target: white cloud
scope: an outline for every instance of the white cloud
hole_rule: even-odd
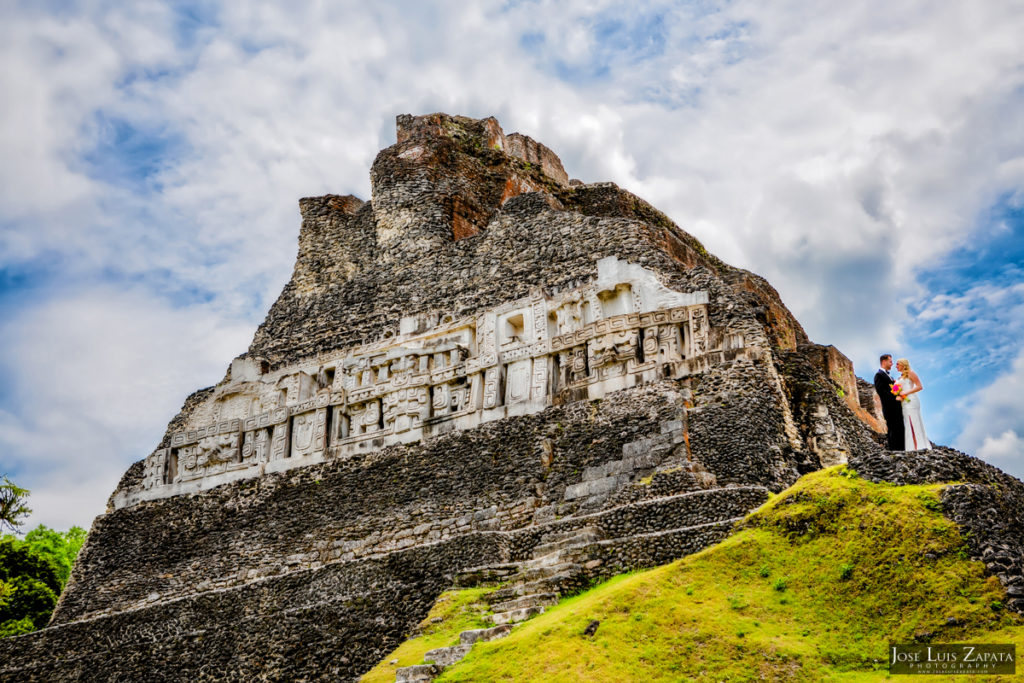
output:
[[[1007,371],[997,376],[993,382],[970,396],[966,402],[967,418],[966,425],[956,442],[958,447],[992,463],[1019,478],[1024,479],[1024,426],[1024,412],[1021,408],[1024,403],[1024,351],[1021,351]]]
[[[947,343],[941,346],[938,354],[931,353],[930,365],[937,368],[943,361],[957,374],[967,373],[991,377],[989,384],[1001,376],[1012,382],[1017,355],[1021,352],[1021,340],[1024,336],[1024,283],[1014,282],[1022,273],[1013,267],[1002,274],[1007,283],[987,282],[968,287],[962,292],[928,294],[914,305],[914,324],[918,326],[921,339],[940,344],[946,340],[956,340],[955,344]]]
[[[18,473],[17,483],[32,490],[33,524],[41,523],[60,528],[74,524],[87,525],[92,516],[99,513],[127,465],[151,452],[188,393],[221,380],[230,361],[250,340],[253,328],[251,321],[235,321],[210,305],[175,310],[146,293],[105,287],[91,289],[44,303],[0,324],[0,350],[4,358],[17,360],[5,369],[14,379],[5,389],[13,398],[0,414],[0,471]],[[85,508],[74,507],[84,500],[90,501]]]
[[[1009,429],[998,436],[985,436],[984,441],[978,451],[978,457],[998,464],[1004,462],[1018,472],[1024,473],[1024,437],[1018,435],[1016,431]]]

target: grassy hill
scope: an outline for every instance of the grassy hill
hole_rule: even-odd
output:
[[[740,529],[724,542],[669,565],[616,578],[562,603],[519,627],[505,639],[477,644],[463,661],[446,669],[437,681],[527,681],[836,680],[871,681],[888,677],[886,655],[889,642],[968,642],[1015,643],[1024,654],[1024,618],[1003,608],[1004,590],[993,576],[986,578],[982,563],[969,561],[960,528],[941,514],[940,485],[900,486],[867,482],[843,466],[807,475],[747,518]],[[479,627],[486,607],[480,600],[485,589],[446,593],[423,625],[423,635],[406,642],[363,679],[393,681],[395,667],[421,663],[426,649],[457,643],[459,630]],[[593,636],[583,633],[594,620],[600,622]]]

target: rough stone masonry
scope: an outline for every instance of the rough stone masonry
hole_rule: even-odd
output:
[[[398,117],[397,143],[379,153],[371,169],[372,199],[330,195],[299,200],[302,219],[295,271],[245,353],[233,360],[223,381],[190,396],[151,455],[131,466],[93,527],[48,629],[0,642],[0,677],[26,680],[332,680],[358,678],[408,635],[441,592],[467,569],[525,560],[546,543],[586,530],[590,560],[559,589],[565,590],[612,573],[671,560],[722,538],[735,520],[807,471],[879,453],[876,409],[848,360],[834,348],[813,344],[766,280],[722,263],[654,207],[614,184],[571,181],[553,151],[522,134],[505,135],[496,120],[434,114]]]

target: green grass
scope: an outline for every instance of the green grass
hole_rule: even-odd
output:
[[[361,679],[364,683],[394,683],[397,668],[423,664],[424,654],[432,649],[458,644],[460,633],[465,630],[490,627],[489,623],[484,622],[483,616],[489,612],[489,605],[483,602],[483,596],[497,588],[491,586],[447,591],[440,596],[428,615],[420,625],[420,635],[404,642]]]
[[[806,476],[747,518],[742,529],[722,543],[669,565],[619,577],[564,602],[519,627],[507,639],[477,644],[465,660],[445,670],[438,681],[555,681],[836,680],[869,681],[887,678],[886,644],[930,637],[932,642],[1014,642],[1024,652],[1024,619],[998,608],[1005,595],[996,578],[985,578],[982,564],[968,561],[959,528],[940,514],[939,486],[895,486],[866,482],[841,466]],[[582,635],[592,619],[601,621],[594,637]]]

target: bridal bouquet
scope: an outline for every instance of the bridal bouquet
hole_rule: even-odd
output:
[[[899,383],[894,383],[891,389],[892,393],[900,400],[904,402],[909,402],[909,397],[901,395],[902,388]]]

